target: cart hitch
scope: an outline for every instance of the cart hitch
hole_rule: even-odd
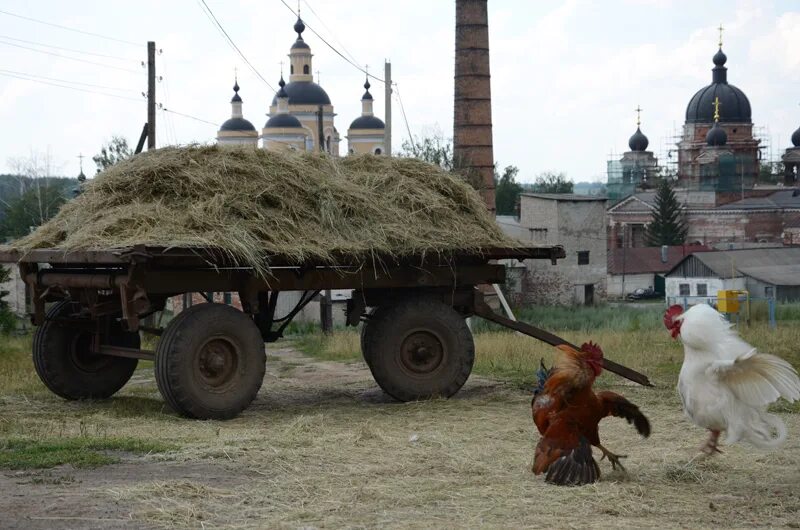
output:
[[[482,294],[476,290],[473,310],[476,315],[505,327],[512,329],[556,347],[560,345],[566,345],[576,350],[580,350],[579,347],[553,334],[526,323],[515,321],[497,314],[488,305],[483,298]],[[647,376],[603,357],[603,368],[629,380],[644,386],[653,387]]]

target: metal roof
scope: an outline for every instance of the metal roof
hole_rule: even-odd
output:
[[[608,200],[606,196],[592,195],[583,195],[567,193],[540,193],[526,192],[521,194],[530,197],[552,200],[563,201],[604,201]]]
[[[739,277],[745,275],[763,281],[777,285],[800,285],[800,247],[778,247],[776,248],[766,248],[705,252],[692,254],[679,262],[666,274],[669,276],[688,260],[696,259],[716,275],[721,278]]]

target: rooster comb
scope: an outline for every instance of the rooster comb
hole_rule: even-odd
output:
[[[590,342],[583,343],[580,350],[586,353],[603,356],[603,352],[601,348],[598,344],[588,341]]]

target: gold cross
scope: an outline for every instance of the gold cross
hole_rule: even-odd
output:
[[[281,61],[279,62],[280,66],[281,78],[283,75],[283,67],[284,63],[285,62]]]
[[[711,104],[713,105],[715,109],[714,118],[715,122],[718,122],[720,118],[719,108],[721,104],[720,105],[719,98],[715,96],[715,101]]]
[[[637,104],[637,108],[635,109],[637,113],[637,127],[639,127],[641,122],[640,121],[640,114],[642,109]]]
[[[722,24],[719,24],[721,25],[717,28],[719,31],[719,47],[721,48],[723,44],[723,37],[722,39],[724,28]]]

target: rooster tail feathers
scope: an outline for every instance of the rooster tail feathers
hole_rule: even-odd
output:
[[[563,455],[556,460],[548,467],[545,479],[548,483],[565,486],[577,486],[596,482],[600,476],[600,470],[598,465],[592,456],[591,447],[586,439],[582,437],[577,447]]]
[[[760,449],[775,449],[784,443],[787,437],[787,428],[783,421],[777,416],[761,411],[751,409],[749,414],[739,418],[729,425],[726,443],[732,444],[741,439],[745,440]]]
[[[550,376],[552,372],[552,366],[549,370],[545,365],[543,359],[540,359],[540,367],[536,373],[537,379],[537,383],[534,389],[534,397],[544,391],[544,387],[547,380]]]
[[[641,436],[645,437],[649,437],[651,430],[650,422],[637,406],[629,401],[624,397],[613,392],[607,391],[597,393],[598,397],[604,405],[607,417],[609,415],[626,419],[628,423],[633,425]]]

